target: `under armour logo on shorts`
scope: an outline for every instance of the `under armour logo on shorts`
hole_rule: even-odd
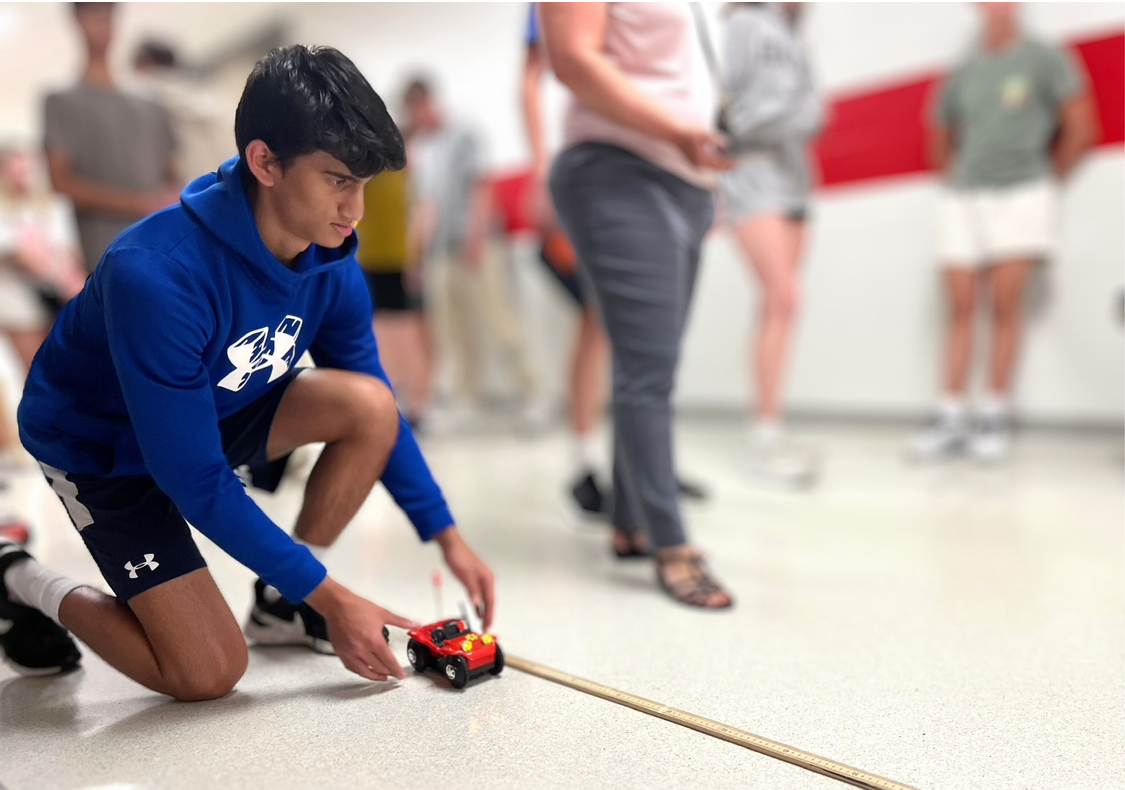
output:
[[[273,382],[287,372],[295,360],[297,339],[303,324],[303,318],[287,315],[274,331],[272,341],[268,338],[269,330],[265,327],[251,331],[227,348],[227,356],[235,369],[218,382],[218,386],[235,392],[240,391],[257,371],[270,368],[269,382]]]
[[[145,561],[136,565],[128,561],[124,566],[129,572],[129,578],[134,579],[138,578],[137,570],[146,567],[153,571],[159,567],[159,563],[154,560],[154,554],[147,552],[144,556]]]

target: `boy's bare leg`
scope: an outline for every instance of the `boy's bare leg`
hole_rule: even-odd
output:
[[[227,694],[243,674],[247,665],[247,649],[239,627],[208,570],[197,570],[141,593],[125,603],[114,597],[88,587],[80,587],[65,597],[59,612],[61,623],[112,666],[142,685],[181,700],[213,699]]]
[[[323,546],[331,545],[354,516],[382,474],[398,435],[399,417],[393,394],[383,382],[366,375],[336,370],[312,369],[304,372],[291,383],[275,415],[267,447],[270,461],[282,457],[300,446],[314,442],[327,442],[309,477],[303,506],[296,525],[295,534],[307,543]]]
[[[85,586],[72,591],[62,602],[59,613],[61,623],[116,669],[146,687],[182,700],[212,699],[228,693],[242,676],[247,664],[247,650],[241,631],[208,570],[199,569],[135,596],[128,603]],[[326,442],[325,449],[310,476],[297,531],[300,538],[317,545],[330,545],[357,511],[382,472],[397,436],[398,418],[392,394],[382,382],[368,376],[332,370],[308,370],[290,385],[275,417],[268,445],[269,458],[276,459],[307,443]]]

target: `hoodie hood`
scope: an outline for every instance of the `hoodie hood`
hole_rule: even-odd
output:
[[[309,277],[341,264],[354,257],[358,239],[354,231],[339,248],[327,248],[312,244],[298,256],[292,268],[285,265],[270,252],[263,242],[239,173],[240,157],[236,156],[222,164],[218,171],[199,177],[186,186],[181,195],[181,202],[186,212],[221,242],[235,252],[255,269],[271,279],[296,284]]]

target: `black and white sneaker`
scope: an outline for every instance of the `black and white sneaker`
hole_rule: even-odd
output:
[[[588,471],[585,475],[581,476],[570,489],[570,494],[578,508],[578,512],[584,517],[600,519],[604,519],[609,498],[599,487],[593,472]]]
[[[75,669],[80,664],[81,654],[77,646],[66,630],[38,610],[12,601],[4,579],[5,572],[16,562],[31,558],[28,554],[12,541],[0,537],[0,655],[8,666],[23,676],[43,676],[57,674]]]
[[[255,604],[243,629],[246,637],[256,644],[277,646],[288,645],[305,645],[320,653],[334,655],[335,651],[328,637],[326,620],[306,603],[294,605],[287,601],[277,589],[258,579],[255,585]]]

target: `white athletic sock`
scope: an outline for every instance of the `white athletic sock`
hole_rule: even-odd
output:
[[[596,467],[598,452],[597,443],[591,433],[581,434],[571,433],[572,449],[575,465],[579,472],[593,471]]]
[[[293,540],[299,545],[306,546],[317,560],[323,563],[326,555],[331,547],[312,544],[305,541],[295,534],[293,534]]]
[[[750,438],[753,443],[761,445],[767,445],[778,441],[784,435],[784,429],[782,421],[775,417],[769,417],[756,419],[750,428]]]
[[[1007,416],[1009,409],[1008,397],[1004,394],[990,391],[983,396],[979,409],[980,415],[987,418],[1003,418]]]
[[[47,567],[32,558],[15,562],[4,574],[4,582],[13,601],[38,610],[59,624],[59,609],[64,598],[71,592],[79,587],[86,586]]]
[[[940,416],[943,421],[958,423],[964,422],[967,415],[967,408],[965,399],[961,396],[951,395],[945,395],[939,403],[938,410]]]

